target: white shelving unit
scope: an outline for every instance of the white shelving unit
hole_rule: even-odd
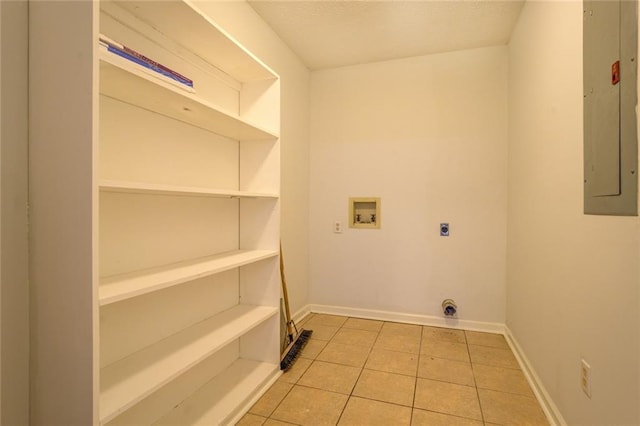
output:
[[[245,49],[188,0],[148,1],[106,1],[92,2],[36,3],[29,21],[34,25],[32,60],[32,151],[33,247],[34,307],[34,362],[43,368],[34,383],[33,416],[34,423],[67,424],[233,424],[279,374],[279,232],[280,150],[279,146],[280,82],[276,73]],[[193,80],[193,89],[107,50],[98,40],[100,33]]]
[[[106,367],[101,370],[101,393],[100,397],[101,419],[105,423],[132,406],[192,367],[234,340],[245,334],[256,326],[277,313],[277,308],[269,307],[237,306],[195,325]]]
[[[130,410],[145,408],[145,422],[168,421],[181,424],[201,422],[202,418],[188,419],[195,403],[211,423],[224,423],[241,413],[242,404],[278,374],[279,291],[277,286],[279,161],[278,129],[279,85],[277,75],[223,32],[215,23],[187,1],[101,3],[100,32],[194,80],[194,88],[187,87],[104,49],[98,48],[101,104],[99,181],[100,205],[100,274],[99,291],[101,347],[99,423],[126,421]],[[155,326],[153,319],[130,332],[132,320],[140,322],[141,312],[169,306],[176,297],[193,306],[204,293],[223,301],[204,305],[196,315],[181,308],[165,313],[176,316],[176,325]],[[206,385],[189,378],[189,371],[205,362],[217,362],[228,367],[208,373]],[[122,344],[140,333],[146,337],[141,345]],[[173,395],[171,404],[162,401],[167,391]],[[180,232],[165,231],[175,226]]]

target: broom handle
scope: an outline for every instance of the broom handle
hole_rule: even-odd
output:
[[[287,322],[288,334],[293,335],[294,333],[293,328],[291,322],[291,316],[288,295],[285,275],[284,270],[284,262],[283,260],[282,245],[280,241],[280,257],[279,255],[280,263],[280,268],[282,287],[285,305],[286,318]]]

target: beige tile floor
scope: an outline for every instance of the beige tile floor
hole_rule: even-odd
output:
[[[549,425],[503,335],[361,319],[321,314],[310,314],[300,326],[314,331],[312,337],[291,369],[282,375],[240,421],[238,425],[432,425],[436,426],[531,425]]]

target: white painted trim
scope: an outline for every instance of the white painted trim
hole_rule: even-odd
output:
[[[235,424],[241,420],[243,416],[247,414],[249,410],[277,380],[282,375],[282,371],[279,372],[265,382],[265,383],[240,409],[237,414],[231,419],[229,424]],[[310,309],[310,305],[305,305],[293,314],[292,317],[293,321],[297,324],[299,323],[311,313]]]
[[[228,424],[233,425],[237,423],[247,414],[250,409],[271,387],[280,377],[284,373],[279,370],[277,372],[264,382],[264,384],[254,393],[252,397],[245,402],[239,409],[236,415],[235,415],[230,419]]]
[[[374,310],[326,305],[308,304],[310,312],[339,315],[361,318],[423,325],[448,328],[504,334],[505,330],[505,324],[465,320],[454,318],[448,318],[388,311]]]
[[[562,415],[544,386],[542,382],[509,328],[505,325],[505,330],[504,334],[506,339],[520,366],[551,426],[568,426]]]
[[[310,307],[311,305],[307,304],[294,313],[292,316],[293,321],[297,324],[302,322],[311,312]]]

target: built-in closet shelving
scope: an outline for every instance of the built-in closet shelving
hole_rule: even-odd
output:
[[[99,172],[100,210],[100,270],[99,291],[101,347],[99,413],[101,423],[213,424],[228,421],[278,372],[278,303],[277,270],[279,165],[278,138],[279,85],[277,75],[223,32],[193,5],[183,1],[101,3],[100,33],[194,80],[193,89],[99,47],[100,141]],[[158,309],[169,319],[156,323]],[[203,296],[212,299],[209,305],[198,302]],[[142,147],[132,147],[142,134]],[[180,232],[163,232],[176,225]],[[195,314],[187,307],[200,304]],[[174,302],[188,306],[171,309]]]
[[[32,167],[37,167],[32,192],[35,203],[34,226],[40,227],[34,239],[34,298],[47,301],[34,310],[35,329],[43,329],[42,339],[34,338],[34,358],[37,365],[57,364],[69,379],[70,385],[43,377],[34,398],[34,420],[88,424],[82,413],[90,412],[93,424],[229,424],[279,375],[279,119],[280,85],[278,75],[216,25],[213,18],[200,11],[197,1],[138,1],[65,2],[58,7],[33,6],[34,44],[44,48],[32,50],[34,69],[43,72],[33,89],[34,127]],[[99,40],[101,34],[193,80],[192,88],[111,52]],[[57,103],[79,108],[67,114],[47,105],[55,88],[37,84],[46,81],[69,86]],[[63,232],[66,248],[56,247],[61,222],[75,215],[78,229]],[[46,158],[47,144],[38,144],[40,130],[58,144],[59,152]],[[55,343],[48,347],[46,326],[58,333],[58,343],[69,347],[59,353]],[[55,179],[37,179],[39,169],[61,180],[71,177],[65,193]],[[51,74],[65,75],[65,68],[77,77],[70,82]],[[73,112],[78,128],[61,123]],[[87,393],[91,393],[89,404],[80,401]],[[73,205],[74,200],[85,200],[89,203]],[[72,334],[76,325],[84,332]],[[71,261],[73,251],[82,254]],[[61,49],[57,58],[52,46]]]

